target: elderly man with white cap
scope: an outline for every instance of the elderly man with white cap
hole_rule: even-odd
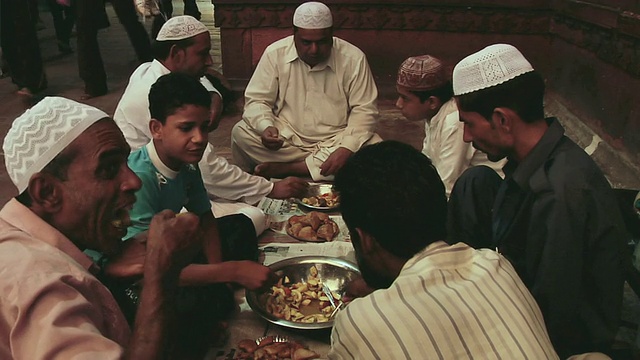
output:
[[[204,24],[192,17],[186,15],[173,17],[163,25],[153,45],[156,59],[151,62],[141,64],[133,73],[114,114],[114,119],[123,132],[128,144],[135,150],[147,144],[152,139],[149,127],[150,115],[148,97],[151,86],[163,75],[173,72],[178,72],[199,78],[202,84],[212,94],[211,120],[210,131],[216,128],[221,116],[221,100],[220,93],[204,75],[212,62],[210,54],[211,42],[209,31]],[[254,176],[229,163],[223,158],[216,155],[212,145],[208,144],[202,159],[199,164],[205,186],[212,201],[212,209],[216,217],[240,213],[250,219],[258,235],[266,228],[265,216],[259,208],[253,206],[266,197],[282,199],[300,195],[306,188],[306,182],[301,179],[291,177],[274,183],[258,176]]]
[[[543,99],[545,82],[518,49],[508,44],[494,44],[465,58],[456,65],[453,74],[453,88],[464,130],[464,140],[488,154],[490,159],[507,158],[504,181],[486,168],[478,167],[467,170],[455,184],[449,203],[449,236],[452,243],[462,241],[477,247],[496,249],[510,260],[540,306],[553,344],[561,357],[592,351],[609,352],[618,328],[622,300],[623,268],[627,258],[624,247],[628,238],[609,183],[593,160],[578,146],[564,135],[564,130],[557,119],[544,117]],[[493,199],[483,194],[494,191],[498,194]],[[491,220],[479,223],[477,219],[485,217]]]
[[[0,210],[0,284],[3,296],[0,306],[2,317],[0,328],[0,359],[70,359],[74,358],[129,359],[160,359],[172,342],[169,330],[179,273],[203,244],[197,235],[198,218],[193,214],[177,217],[168,210],[154,217],[149,235],[144,273],[145,285],[141,295],[141,303],[132,332],[111,293],[95,276],[102,271],[81,250],[92,249],[114,255],[119,253],[129,220],[128,210],[135,200],[134,192],[140,188],[140,179],[126,166],[129,148],[116,124],[101,110],[63,98],[47,97],[15,120],[4,140],[3,147],[7,172],[20,193]]]
[[[292,175],[310,177],[316,180],[330,180],[352,154],[364,145],[381,141],[380,137],[375,133],[378,114],[377,103],[377,89],[364,53],[355,46],[346,41],[333,36],[332,14],[326,5],[318,2],[305,2],[296,9],[293,18],[293,35],[277,41],[266,48],[245,91],[245,106],[242,120],[232,129],[232,152],[234,161],[243,169],[268,178]]]
[[[425,135],[422,152],[432,161],[444,183],[447,196],[449,196],[453,186],[458,177],[469,167],[482,165],[490,167],[502,176],[502,167],[505,161],[493,162],[488,160],[486,154],[463,141],[463,125],[459,120],[458,109],[454,99],[450,75],[446,70],[445,64],[441,60],[430,55],[421,55],[407,58],[398,69],[396,88],[399,95],[396,106],[409,121],[425,121]]]

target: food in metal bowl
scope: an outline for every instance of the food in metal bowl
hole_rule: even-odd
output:
[[[273,264],[269,266],[282,281],[282,286],[291,288],[296,284],[296,288],[300,289],[300,283],[307,284],[307,291],[309,286],[309,281],[312,267],[317,270],[316,280],[327,287],[330,292],[340,298],[339,294],[343,293],[347,283],[359,277],[360,273],[355,264],[342,259],[323,256],[303,256],[284,260]],[[288,321],[285,316],[277,316],[267,310],[267,304],[273,293],[272,289],[265,290],[246,291],[246,299],[252,310],[269,322],[289,328],[298,329],[324,329],[333,327],[333,317],[325,322],[308,322],[292,321],[290,309]],[[317,303],[300,311],[304,316],[311,315],[311,313],[324,314],[320,308],[320,302],[317,298]],[[301,305],[303,300],[301,295],[299,300]],[[287,291],[283,290],[285,294],[285,301]],[[320,296],[325,294],[321,292]]]
[[[336,209],[339,205],[340,201],[340,195],[334,192],[331,184],[311,184],[308,188],[304,196],[300,199],[294,199],[297,203],[307,208],[314,210],[321,210],[323,211]]]
[[[326,193],[319,195],[308,197],[303,198],[302,201],[305,204],[315,207],[322,207],[333,208],[339,206],[339,195],[332,192]]]
[[[276,285],[272,286],[269,297],[266,302],[266,310],[276,317],[296,322],[308,323],[321,322],[326,322],[330,320],[330,315],[335,308],[332,304],[340,300],[340,296],[334,292],[324,291],[324,285],[321,279],[318,278],[318,271],[313,265],[309,270],[309,277],[304,281],[292,283],[288,277],[281,278]]]

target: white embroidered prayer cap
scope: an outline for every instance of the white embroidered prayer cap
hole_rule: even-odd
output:
[[[302,4],[295,10],[293,18],[293,25],[299,28],[308,29],[325,29],[333,26],[332,15],[330,9],[325,4],[318,2],[307,2]]]
[[[14,120],[11,127],[4,139],[3,147],[6,169],[10,178],[21,194],[26,189],[32,175],[39,172],[90,126],[99,120],[109,117],[106,113],[91,106],[60,97],[46,97]]]
[[[464,58],[456,65],[453,71],[453,89],[456,96],[473,92],[501,84],[523,74],[534,71],[534,69],[518,49],[511,45],[505,44],[494,44]]]
[[[205,25],[193,17],[188,15],[171,17],[161,28],[156,38],[157,41],[173,41],[186,39],[208,31]]]

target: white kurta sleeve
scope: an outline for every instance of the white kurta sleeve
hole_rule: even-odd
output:
[[[255,204],[270,193],[274,185],[271,181],[259,176],[252,175],[231,164],[224,158],[216,155],[212,145],[208,144],[202,159],[199,164],[205,187],[210,197],[244,202],[248,204]]]
[[[361,146],[373,136],[377,126],[378,113],[377,103],[378,91],[372,74],[365,56],[363,54],[361,59],[355,63],[355,67],[351,73],[351,77],[347,86],[348,101],[350,108],[347,126],[344,131],[340,146],[344,147],[354,152],[358,150]]]
[[[148,107],[148,89],[145,91],[132,91],[128,96],[121,99],[114,113],[114,120],[123,133],[125,139],[130,146],[132,150],[136,150],[144,146],[150,141],[151,137],[149,127],[150,114]]]
[[[243,116],[243,120],[260,135],[268,126],[274,126],[274,117],[273,110],[276,100],[278,92],[279,80],[276,61],[267,50],[265,51],[260,60],[245,90],[245,104]]]
[[[463,124],[457,120],[458,116],[457,112],[449,115],[444,119],[445,123],[442,130],[441,139],[439,146],[439,162],[436,166],[438,172],[445,186],[447,196],[449,196],[454,185],[459,176],[469,167],[471,158],[474,152],[471,144],[463,142]]]

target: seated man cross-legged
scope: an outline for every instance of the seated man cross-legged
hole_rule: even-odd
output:
[[[242,120],[235,125],[232,131],[232,153],[234,161],[244,170],[270,179],[292,175],[310,177],[314,180],[332,180],[334,175],[347,159],[364,144],[378,142],[382,139],[375,133],[378,115],[377,100],[378,92],[365,55],[361,50],[344,40],[333,36],[333,23],[331,11],[326,5],[318,2],[305,2],[297,8],[293,17],[293,35],[277,41],[266,48],[245,91],[245,106]]]
[[[367,296],[353,300],[346,308],[337,314],[331,338],[330,359],[460,359],[465,358],[558,359],[550,342],[540,310],[508,260],[498,253],[489,249],[476,250],[462,243],[450,245],[444,242],[447,204],[444,185],[428,158],[409,145],[393,141],[384,142],[364,147],[355,154],[336,175],[335,186],[341,197],[341,209],[344,220],[350,231],[360,270],[365,281],[377,290]]]

